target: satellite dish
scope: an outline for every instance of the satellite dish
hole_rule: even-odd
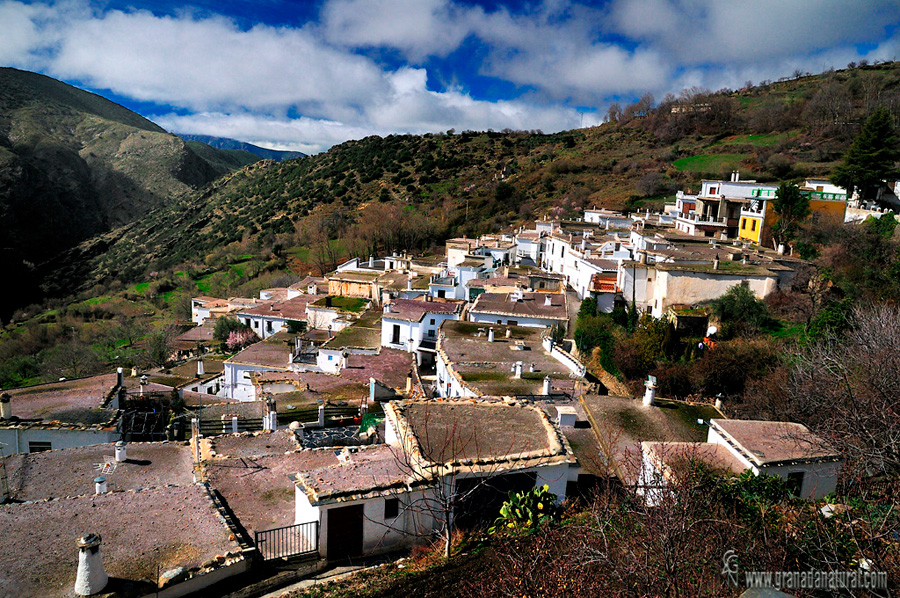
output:
[[[712,325],[714,326],[709,326],[706,332],[706,336],[708,337],[712,336],[716,334],[718,330],[717,326]]]

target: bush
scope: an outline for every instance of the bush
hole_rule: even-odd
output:
[[[508,499],[503,505],[493,527],[489,528],[489,533],[496,533],[500,531],[515,533],[530,532],[551,521],[559,515],[559,509],[556,504],[557,496],[549,492],[549,486],[545,484],[539,488],[535,487],[527,491],[511,493]]]
[[[721,337],[726,339],[755,333],[772,320],[766,304],[755,296],[748,286],[741,284],[732,287],[721,297],[713,303],[713,312],[719,319],[722,325]]]

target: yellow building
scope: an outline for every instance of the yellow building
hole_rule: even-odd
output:
[[[764,190],[759,190],[759,195],[750,200],[741,210],[738,232],[738,238],[763,246],[772,246],[772,230],[778,219],[770,203],[775,195]],[[811,187],[809,181],[801,188],[801,192],[809,196],[810,202],[810,219],[817,222],[831,221],[837,223],[843,223],[847,204],[845,193],[833,192],[829,190],[823,191],[821,186]]]

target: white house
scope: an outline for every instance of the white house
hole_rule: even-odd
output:
[[[445,320],[458,320],[463,306],[463,302],[433,299],[429,294],[418,299],[406,300],[401,299],[385,304],[382,316],[381,346],[404,350],[416,354],[417,362],[422,365],[426,362],[433,363],[438,329]]]
[[[578,466],[564,437],[539,407],[513,406],[499,401],[467,402],[400,402],[385,405],[385,445],[343,451],[338,463],[290,476],[295,485],[295,524],[317,523],[319,551],[330,561],[385,552],[428,539],[445,529],[445,525],[465,526],[479,519],[493,519],[509,490],[522,490],[547,485],[560,501],[565,498],[566,484]]]
[[[257,306],[253,308],[240,311],[236,313],[237,319],[253,330],[260,338],[265,339],[279,332],[287,330],[292,322],[301,323],[307,321],[307,306],[318,299],[317,295],[303,294],[286,300]]]
[[[517,326],[550,328],[558,325],[567,326],[568,320],[565,293],[544,293],[515,291],[510,293],[482,293],[468,311],[468,319],[473,322]]]
[[[811,432],[802,424],[770,421],[713,419],[709,423],[707,443],[673,442],[642,442],[642,465],[637,489],[651,507],[666,499],[668,484],[677,483],[678,468],[695,459],[702,460],[717,470],[738,474],[750,469],[754,475],[773,475],[786,479],[794,494],[802,498],[819,500],[835,490],[841,462],[841,456],[821,438]]]

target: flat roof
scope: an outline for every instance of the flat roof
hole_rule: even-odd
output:
[[[341,378],[365,384],[369,384],[369,379],[373,378],[391,388],[398,389],[405,389],[407,377],[413,367],[414,355],[405,351],[382,347],[377,354],[372,355],[356,354],[350,354],[347,358],[345,367],[339,374]]]
[[[226,363],[253,365],[283,369],[288,369],[290,364],[289,357],[292,351],[290,343],[294,336],[285,331],[273,335],[262,341],[253,344],[238,353],[226,361]]]
[[[13,416],[25,420],[58,421],[68,423],[87,425],[105,424],[114,417],[116,411],[100,408],[116,384],[116,374],[114,373],[2,391],[11,394],[10,404]]]
[[[420,322],[426,314],[451,314],[460,312],[465,302],[439,298],[430,298],[422,297],[414,299],[396,299],[389,303],[390,311],[383,313],[382,318],[415,322]]]
[[[470,313],[491,314],[509,316],[562,320],[568,321],[565,294],[529,293],[522,293],[522,297],[519,301],[512,299],[512,293],[482,293],[476,300],[470,309]]]
[[[0,594],[24,598],[69,597],[73,595],[77,566],[76,538],[89,533],[98,533],[102,538],[103,566],[111,579],[110,591],[123,581],[135,582],[141,595],[155,592],[157,575],[175,568],[217,568],[216,555],[228,556],[223,564],[241,559],[240,548],[201,485],[162,487],[18,504],[0,505],[0,535],[3,539],[6,557],[0,583]]]
[[[303,488],[312,503],[346,501],[389,492],[394,489],[403,489],[416,482],[412,469],[406,464],[401,449],[382,444],[366,447],[358,447],[356,451],[347,450],[349,457],[343,462],[338,461],[336,454],[344,450],[338,446],[328,451],[335,462],[318,468],[299,471],[293,476],[294,482]]]
[[[544,376],[551,376],[552,390],[571,390],[574,385],[570,370],[547,352],[542,345],[543,328],[494,325],[470,322],[446,321],[442,326],[437,348],[445,361],[467,386],[483,395],[536,395],[541,394]],[[522,378],[514,378],[513,365],[519,361],[523,362]],[[488,342],[487,328],[494,329],[495,342]],[[530,371],[533,364],[535,372]],[[508,330],[510,337],[505,337]]]
[[[712,428],[726,439],[735,442],[738,448],[749,460],[757,465],[764,466],[787,462],[824,461],[835,461],[841,456],[823,439],[809,431],[804,425],[796,423],[753,420],[736,420],[714,419],[710,422]]]
[[[98,476],[106,476],[109,491],[132,490],[144,487],[168,485],[189,485],[193,483],[191,451],[188,447],[173,443],[133,443],[126,446],[127,460],[120,463],[114,462],[115,444],[107,444],[26,454],[16,454],[4,458],[9,483],[10,497],[16,501],[31,501],[70,496],[94,494],[94,479]],[[115,463],[113,472],[107,474],[101,473],[98,466],[108,461]]]
[[[302,471],[310,471],[339,463],[332,449],[311,449],[286,453],[212,458],[204,462],[203,466],[208,481],[224,498],[243,526],[251,533],[293,524],[295,515],[295,483],[288,477]],[[245,455],[249,452],[245,449],[236,451]],[[269,437],[283,434],[270,434]],[[220,449],[220,442],[215,446]]]
[[[665,466],[669,471],[664,471],[664,476],[670,476],[674,473],[670,469],[681,469],[687,466],[694,460],[700,460],[716,471],[736,474],[740,474],[747,469],[724,445],[704,442],[659,442],[649,441],[641,443],[642,449],[652,455],[658,463]]]
[[[287,320],[306,321],[306,308],[308,304],[320,298],[318,295],[313,295],[303,294],[296,297],[282,301],[278,301],[267,305],[261,305],[253,308],[239,311],[238,315],[244,315],[260,317],[278,318]]]

